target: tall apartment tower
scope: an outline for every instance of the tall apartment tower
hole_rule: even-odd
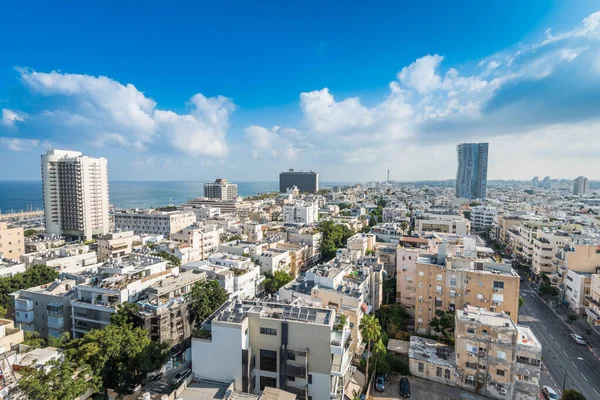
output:
[[[280,173],[280,192],[285,194],[287,189],[296,186],[300,192],[316,193],[319,189],[319,184],[318,173],[313,171],[296,171],[292,168],[287,171]]]
[[[109,197],[107,163],[106,158],[94,158],[85,156],[80,152],[52,149],[41,156],[42,182],[45,216],[46,233],[50,235],[61,235],[86,240],[91,240],[93,236],[105,234],[109,231]]]
[[[475,199],[486,199],[487,185],[488,147],[488,143],[462,143],[457,146],[457,155],[458,163],[456,181],[456,196],[460,198]]]
[[[574,180],[573,189],[573,194],[577,195],[578,194],[582,194],[580,195],[587,194],[589,191],[589,179],[583,176],[580,176]]]
[[[230,201],[235,200],[238,196],[238,189],[237,184],[230,183],[224,178],[218,178],[212,183],[204,183],[204,197],[208,198],[221,200],[226,201]]]

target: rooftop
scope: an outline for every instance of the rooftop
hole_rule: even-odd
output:
[[[410,341],[409,358],[420,360],[442,366],[455,367],[455,353],[453,347],[430,339],[423,338],[416,336],[411,336]]]
[[[463,322],[478,323],[484,325],[500,327],[515,328],[516,330],[516,325],[512,321],[508,315],[504,313],[499,313],[487,311],[481,308],[470,306],[466,306],[463,310],[457,312],[457,318]]]
[[[206,280],[206,272],[201,272],[187,271],[189,272],[184,272],[177,275],[169,276],[158,282],[148,288],[148,293],[160,296],[170,293],[176,290],[202,280]]]
[[[312,307],[288,305],[283,303],[255,300],[257,301],[238,301],[226,303],[213,317],[212,321],[240,324],[246,318],[249,313],[255,313],[259,314],[261,318],[267,318],[302,322],[321,325],[329,325],[334,312],[329,309],[324,309]]]

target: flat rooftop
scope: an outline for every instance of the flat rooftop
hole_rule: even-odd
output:
[[[485,325],[502,327],[509,323],[509,327],[517,328],[507,314],[487,311],[481,308],[471,306],[467,306],[464,310],[457,311],[457,315],[458,319],[465,322],[478,323]]]
[[[312,307],[291,305],[281,303],[262,301],[236,301],[228,303],[217,312],[212,320],[213,321],[232,323],[240,323],[246,318],[249,313],[255,313],[259,314],[261,318],[267,318],[302,322],[320,325],[329,325],[333,314],[333,310]]]
[[[53,282],[30,288],[21,290],[21,292],[26,293],[28,292],[58,296],[63,296],[71,293],[76,291],[77,281],[70,279],[64,279],[60,280],[56,280]]]
[[[170,293],[178,289],[194,283],[198,281],[206,279],[206,272],[201,272],[187,271],[180,274],[176,276],[169,276],[158,282],[148,288],[148,293],[160,296],[166,294]]]
[[[527,326],[517,325],[518,335],[518,344],[524,346],[530,346],[539,348],[541,351],[541,345],[532,330]]]
[[[416,336],[411,336],[410,341],[409,354],[409,358],[425,361],[437,365],[451,367],[455,367],[455,353],[453,347],[430,339],[423,338]]]

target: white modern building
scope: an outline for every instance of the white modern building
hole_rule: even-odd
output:
[[[199,257],[203,260],[209,257],[209,255],[217,250],[220,243],[219,230],[215,229],[214,225],[205,226],[194,225],[187,227],[180,231],[171,235],[171,240],[172,240],[181,244],[187,244],[192,248],[200,251]]]
[[[209,183],[204,183],[204,197],[212,199],[216,199],[225,201],[229,201],[236,200],[238,196],[238,191],[237,184],[230,183],[224,178],[217,178],[215,182]]]
[[[105,234],[109,231],[109,199],[107,161],[105,158],[95,158],[84,156],[81,152],[60,150],[49,150],[41,158],[42,182],[46,234],[56,236],[67,236],[85,240],[91,240],[93,236]]]
[[[284,222],[289,223],[313,224],[318,222],[318,212],[319,208],[317,203],[305,201],[299,201],[292,204],[284,205],[283,208],[283,216]]]
[[[129,230],[133,231],[136,235],[144,234],[151,235],[162,235],[166,237],[196,223],[196,216],[194,212],[178,211],[172,211],[170,212],[147,210],[141,211],[122,211],[114,213],[114,218],[115,230],[125,231]]]
[[[471,213],[470,217],[471,223],[471,229],[476,232],[484,231],[489,228],[492,228],[493,223],[494,219],[497,215],[497,208],[490,206],[485,206],[482,205],[471,208]]]

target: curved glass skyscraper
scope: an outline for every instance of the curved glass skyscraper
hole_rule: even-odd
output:
[[[486,199],[487,183],[488,147],[488,143],[462,143],[457,146],[457,155],[458,163],[456,179],[456,196],[460,198],[475,199]]]

